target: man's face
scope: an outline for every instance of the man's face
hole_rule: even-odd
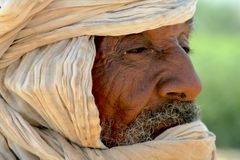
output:
[[[196,97],[199,93],[201,89],[201,84],[198,77],[195,72],[188,55],[189,51],[188,39],[191,31],[191,20],[184,23],[170,26],[167,26],[137,34],[113,37],[109,36],[105,37],[96,37],[95,41],[97,53],[92,72],[93,80],[93,94],[100,113],[100,118],[102,129],[101,137],[103,142],[109,147],[137,143],[153,139],[167,128],[196,120],[198,116],[198,111],[196,107],[193,103]]]

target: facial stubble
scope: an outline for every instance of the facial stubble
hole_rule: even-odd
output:
[[[195,121],[199,119],[199,109],[195,104],[190,102],[185,102],[176,101],[169,103],[161,106],[155,107],[159,109],[153,111],[151,110],[143,110],[136,118],[126,129],[118,133],[116,137],[112,137],[111,121],[101,123],[102,128],[101,139],[106,146],[111,147],[116,146],[129,145],[137,143],[140,143],[153,140],[157,136],[167,129],[175,126]]]

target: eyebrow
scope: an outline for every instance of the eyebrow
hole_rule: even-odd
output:
[[[134,34],[126,35],[122,37],[121,38],[119,42],[116,46],[116,50],[120,51],[121,50],[125,49],[129,49],[133,48],[137,46],[140,46],[145,45],[146,42],[143,38],[142,40],[142,34],[140,33],[136,34]]]

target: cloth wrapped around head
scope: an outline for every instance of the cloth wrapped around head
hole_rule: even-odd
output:
[[[98,110],[91,92],[92,88],[92,82],[91,71],[96,53],[94,41],[94,35],[109,36],[126,35],[184,22],[193,17],[196,5],[196,0],[123,0],[119,1],[105,0],[11,0],[0,0],[0,120],[0,133],[1,143],[0,150],[2,159],[16,159],[16,155],[21,159],[81,159],[122,159],[190,159],[215,159],[215,136],[209,132],[202,122],[198,121],[169,129],[152,141],[138,144],[107,149],[100,140],[101,129]]]

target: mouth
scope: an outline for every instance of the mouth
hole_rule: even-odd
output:
[[[104,144],[108,147],[128,145],[154,140],[155,138],[166,130],[172,127],[183,124],[188,123],[195,121],[199,119],[199,110],[197,106],[193,103],[189,102],[173,101],[173,102],[158,106],[153,108],[158,108],[155,110],[143,110],[136,118],[133,122],[128,125],[126,129],[116,132],[111,130],[111,122],[105,122],[101,124],[102,128],[101,139]]]

